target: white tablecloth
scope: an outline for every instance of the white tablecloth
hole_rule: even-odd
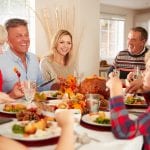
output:
[[[75,127],[75,131],[80,134],[87,133],[89,137],[92,137],[98,139],[100,142],[93,141],[93,140],[88,144],[83,145],[79,150],[140,150],[142,149],[143,141],[143,137],[141,136],[135,138],[130,140],[122,140],[116,139],[113,135],[111,131],[103,132],[105,131],[98,131],[86,128],[80,125],[76,125]],[[30,147],[28,148],[31,150],[54,150],[56,146],[57,145],[50,145],[46,146]],[[78,144],[75,145],[78,146]]]
[[[143,137],[141,136],[139,136],[133,139],[129,140],[121,140],[117,139],[113,136],[112,132],[97,131],[85,128],[81,126],[77,126],[75,130],[80,134],[87,133],[89,137],[92,137],[97,139],[101,141],[100,142],[96,142],[92,140],[91,141],[89,144],[86,144],[81,147],[80,150],[134,150],[140,150],[142,149],[143,141]],[[53,150],[55,149],[55,145],[48,145],[50,146],[34,147],[30,147],[30,150]],[[77,144],[76,146],[78,146]]]

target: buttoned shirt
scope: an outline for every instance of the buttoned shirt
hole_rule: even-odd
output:
[[[0,69],[2,73],[3,79],[3,84],[2,91],[7,93],[11,91],[15,83],[19,81],[19,79],[17,75],[14,71],[14,68],[18,68],[16,69],[21,73],[20,80],[21,81],[28,80],[35,81],[37,85],[43,83],[43,79],[39,66],[39,62],[36,56],[33,54],[29,52],[26,53],[26,58],[27,70],[24,66],[20,58],[16,55],[15,54],[12,50],[8,49],[8,50],[4,52],[4,53],[0,55]],[[44,88],[47,90],[48,86]],[[44,89],[39,89],[42,90]]]
[[[117,96],[110,99],[111,117],[112,130],[114,134],[117,138],[124,139],[130,139],[140,135],[143,135],[144,139],[144,150],[150,150],[150,105],[147,110],[147,111],[139,116],[138,117],[136,120],[131,120],[129,117],[128,112],[125,107],[125,105],[123,101],[123,96]],[[145,98],[147,94],[148,101],[150,98],[150,93],[146,93],[144,96]]]

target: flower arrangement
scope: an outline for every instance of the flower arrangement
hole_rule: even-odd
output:
[[[59,79],[60,81],[60,90],[63,94],[63,99],[67,102],[66,106],[67,105],[66,107],[70,109],[80,109],[83,114],[85,111],[86,102],[85,101],[85,97],[84,95],[79,93],[78,90],[78,86],[76,77],[75,77],[72,75],[68,75],[68,77],[64,79],[65,78],[61,78]]]
[[[76,94],[78,90],[77,82],[76,77],[75,77],[72,75],[68,75],[66,79],[64,78],[59,78],[60,82],[60,91],[69,96],[67,97],[70,98]]]

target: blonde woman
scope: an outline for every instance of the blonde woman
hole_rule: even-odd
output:
[[[70,60],[73,48],[73,43],[72,36],[70,32],[66,30],[59,30],[54,37],[52,41],[51,46],[52,54],[49,55],[45,57],[41,60],[40,65],[43,76],[46,81],[51,79],[54,78],[61,77],[65,77],[69,74],[73,74],[74,68],[75,67],[70,66]]]

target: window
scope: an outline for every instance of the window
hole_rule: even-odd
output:
[[[124,29],[125,19],[122,17],[105,14],[102,14],[102,17],[100,19],[100,60],[106,60],[110,63],[112,63],[115,57],[120,50],[123,50],[124,46]]]
[[[35,4],[35,0],[0,0],[0,18],[1,18],[0,20],[0,24],[4,24],[7,19],[12,18],[22,18],[27,20],[29,29],[30,36],[31,42],[29,51],[33,51],[31,52],[35,53],[35,27],[34,29],[35,25],[35,15],[34,10]]]

